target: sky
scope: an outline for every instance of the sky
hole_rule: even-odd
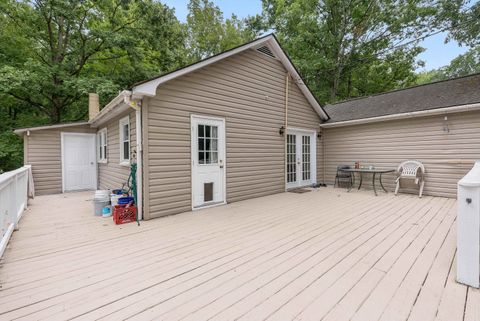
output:
[[[447,34],[442,33],[425,39],[420,45],[427,50],[418,56],[418,59],[425,61],[425,67],[418,70],[421,71],[435,69],[447,65],[453,59],[459,55],[466,52],[468,48],[459,46],[454,40],[446,44],[444,42],[446,35]],[[262,10],[261,0],[212,0],[222,11],[225,17],[230,17],[232,13],[235,13],[240,19],[250,15],[260,14]],[[180,21],[185,22],[188,13],[187,6],[189,0],[162,0],[162,3],[164,3],[170,7],[175,9],[176,16]]]

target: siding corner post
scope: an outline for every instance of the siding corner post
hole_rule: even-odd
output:
[[[288,179],[287,176],[287,141],[288,133],[287,135],[288,123],[288,115],[289,83],[290,73],[286,71],[285,84],[285,122],[284,143],[284,188],[286,192],[287,190]]]
[[[149,151],[148,144],[149,140],[148,135],[149,131],[148,112],[149,98],[145,97],[142,100],[142,106],[141,119],[142,129],[140,134],[142,142],[142,150],[141,154],[142,162],[142,169],[141,173],[142,179],[142,194],[143,210],[142,217],[145,221],[151,219],[150,213],[149,190],[148,182],[149,170]]]

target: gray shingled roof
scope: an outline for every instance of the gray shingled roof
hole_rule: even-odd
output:
[[[476,103],[480,102],[480,74],[476,74],[467,76],[408,88],[389,92],[372,96],[354,99],[324,106],[325,110],[331,118],[327,123],[383,116],[393,114],[403,113],[434,109]]]

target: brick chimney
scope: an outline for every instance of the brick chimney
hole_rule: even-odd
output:
[[[91,120],[96,117],[99,113],[100,112],[99,99],[99,95],[95,93],[89,93],[88,107],[89,109],[89,120]]]

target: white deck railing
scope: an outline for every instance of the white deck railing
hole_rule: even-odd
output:
[[[14,230],[18,228],[18,223],[24,211],[27,207],[27,203],[29,194],[29,189],[33,194],[33,181],[31,178],[31,165],[26,165],[16,170],[0,174],[0,234],[1,238],[0,245],[0,257],[2,256],[10,238]]]

